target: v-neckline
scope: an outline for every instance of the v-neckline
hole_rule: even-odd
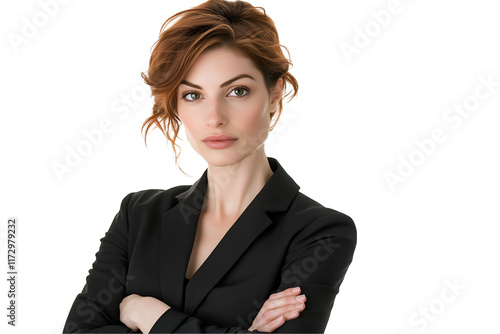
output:
[[[190,279],[183,277],[188,280],[192,280],[193,278],[203,266],[213,255],[216,250],[223,241],[228,238],[229,231],[233,229],[236,224],[244,214],[247,210],[250,205],[255,201],[255,197],[252,201],[235,220],[225,231],[220,239],[204,260],[192,274]],[[200,234],[200,224],[203,224],[202,219],[204,219],[203,212],[203,202],[202,204],[202,208],[197,216],[196,222],[196,226],[194,234],[193,242],[191,246],[191,250],[188,257],[186,266],[186,270],[185,275],[187,271],[195,245],[197,238],[199,232]]]

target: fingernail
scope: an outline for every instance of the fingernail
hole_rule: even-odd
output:
[[[299,295],[301,296],[297,296],[296,299],[298,301],[304,301],[306,299],[305,295]]]
[[[300,291],[300,287],[297,287],[295,288],[291,291],[296,292]]]

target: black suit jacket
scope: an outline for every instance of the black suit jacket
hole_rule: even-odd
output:
[[[296,319],[287,321],[274,332],[324,332],[337,293],[352,259],[356,243],[356,230],[353,220],[345,214],[323,206],[299,192],[299,187],[274,158],[268,158],[273,174],[262,189],[225,235],[200,268],[194,274],[185,288],[184,280],[207,184],[207,169],[198,181],[191,186],[179,186],[166,190],[148,190],[132,193],[126,196],[108,231],[103,238],[82,292],[76,296],[65,325],[64,332],[132,332],[119,319],[119,304],[126,295],[133,294],[155,297],[172,307],[157,320],[150,333],[197,332],[247,332],[261,307],[271,294],[291,287],[300,286],[307,299],[305,308]]]

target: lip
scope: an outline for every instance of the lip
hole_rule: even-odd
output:
[[[207,137],[203,139],[204,143],[206,141],[221,141],[232,140],[236,140],[237,138],[227,135],[221,134],[217,134],[219,135],[212,135]]]
[[[215,149],[221,149],[226,148],[232,145],[237,139],[237,138],[227,135],[220,134],[218,135],[212,135],[207,137],[202,140],[208,147]]]

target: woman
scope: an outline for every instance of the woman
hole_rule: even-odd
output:
[[[349,216],[321,205],[299,192],[299,187],[275,159],[265,156],[264,142],[282,110],[282,101],[287,87],[291,86],[294,98],[298,88],[296,80],[288,71],[290,63],[283,55],[275,26],[266,13],[242,1],[211,0],[175,15],[165,22],[159,39],[152,53],[148,74],[142,76],[151,87],[155,100],[152,116],[145,121],[146,133],[152,125],[159,127],[170,141],[178,159],[175,142],[182,122],[190,145],[207,161],[208,168],[193,186],[180,186],[165,190],[147,190],[129,194],[123,200],[119,211],[103,239],[85,286],[74,302],[65,326],[65,332],[127,332],[140,330],[144,333],[201,332],[324,332],[339,287],[351,262],[356,243],[356,227]],[[163,28],[178,19],[168,30]]]

